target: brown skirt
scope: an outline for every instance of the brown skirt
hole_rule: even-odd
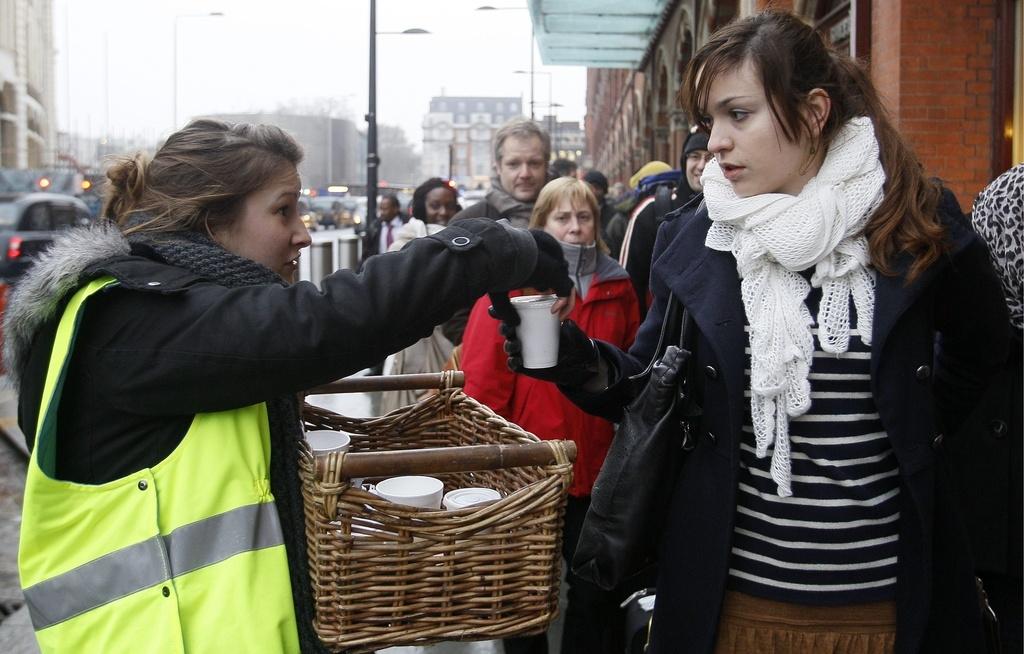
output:
[[[894,652],[896,631],[896,609],[893,601],[832,607],[809,606],[772,601],[728,590],[725,597],[714,654],[890,654]]]

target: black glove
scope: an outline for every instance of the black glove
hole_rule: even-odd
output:
[[[534,239],[537,247],[537,260],[533,271],[522,285],[542,291],[553,289],[558,297],[568,297],[571,293],[574,285],[568,274],[568,267],[561,246],[554,237],[540,229],[532,229],[528,231]],[[518,314],[514,310],[506,293],[489,293],[492,304],[490,312],[493,317],[515,326],[519,324]]]
[[[568,297],[573,289],[573,283],[568,274],[568,268],[561,245],[554,237],[540,229],[532,229],[528,231],[536,242],[538,253],[536,265],[530,277],[525,281],[525,285],[541,291],[552,289],[558,297]]]
[[[517,336],[515,326],[503,320],[500,324],[499,331],[505,339],[504,349],[508,356],[507,365],[511,371],[542,380],[550,381],[563,386],[573,387],[583,385],[598,372],[598,351],[592,340],[571,320],[567,319],[561,323],[559,335],[559,351],[557,364],[551,368],[524,368],[521,353],[521,344]],[[500,318],[496,315],[493,305],[490,310],[492,317]]]
[[[653,389],[649,392],[642,392],[634,402],[634,406],[639,403],[640,418],[648,424],[653,425],[669,412],[672,402],[676,400],[677,381],[687,360],[678,346],[672,345],[667,347],[664,354],[656,363],[652,369],[647,388]]]

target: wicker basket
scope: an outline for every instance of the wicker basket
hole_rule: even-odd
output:
[[[420,645],[449,640],[480,640],[542,632],[555,617],[558,606],[563,516],[576,448],[571,441],[543,441],[500,417],[453,386],[461,375],[445,373],[427,376],[440,392],[379,418],[350,419],[307,404],[303,414],[308,429],[341,429],[352,436],[351,451],[314,458],[304,445],[301,460],[309,561],[316,610],[315,629],[330,649],[363,652],[399,645]],[[490,487],[501,492],[501,500],[452,511],[423,509],[394,504],[349,482],[354,478],[376,479],[404,474],[427,474],[443,480],[446,491],[462,487]],[[394,388],[406,377],[423,388],[423,375],[352,380],[357,386],[337,382],[316,392]]]

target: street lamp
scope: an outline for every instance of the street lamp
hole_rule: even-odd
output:
[[[178,124],[178,20],[184,18],[196,18],[223,17],[224,13],[219,11],[200,14],[174,15],[173,42],[173,128],[177,130]]]
[[[536,75],[544,75],[548,77],[548,106],[552,105],[552,96],[553,98],[552,88],[553,74],[548,72],[530,70],[532,71],[516,70],[512,74],[526,74],[531,76],[531,90],[533,85],[533,77]],[[531,120],[534,120],[533,109],[534,103],[531,99]]]
[[[376,32],[376,0],[370,0],[369,31],[369,67],[368,112],[365,117],[368,124],[367,133],[367,200],[366,215],[368,223],[376,217],[377,204],[376,199],[378,188],[378,169],[380,161],[377,151],[376,82],[376,35],[381,34],[430,34],[429,31],[418,28],[412,28],[399,32]]]
[[[558,132],[557,109],[565,105],[558,103],[549,103],[548,107],[549,115],[549,134],[550,134],[553,146],[553,150],[552,157],[556,159],[555,155],[558,151]]]
[[[535,121],[534,79],[534,73],[535,69],[534,60],[534,49],[535,31],[532,19],[531,18],[530,57],[530,69],[528,74],[530,75],[530,119]],[[476,7],[476,11],[524,10],[528,8],[525,7],[498,7],[487,5]]]

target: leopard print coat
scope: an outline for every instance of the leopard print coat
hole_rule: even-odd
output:
[[[1024,301],[1022,297],[1022,281],[1024,277],[1024,163],[1013,167],[998,177],[981,192],[973,205],[972,222],[975,229],[988,246],[993,264],[1001,280],[1012,323],[1018,331],[1024,328]]]

